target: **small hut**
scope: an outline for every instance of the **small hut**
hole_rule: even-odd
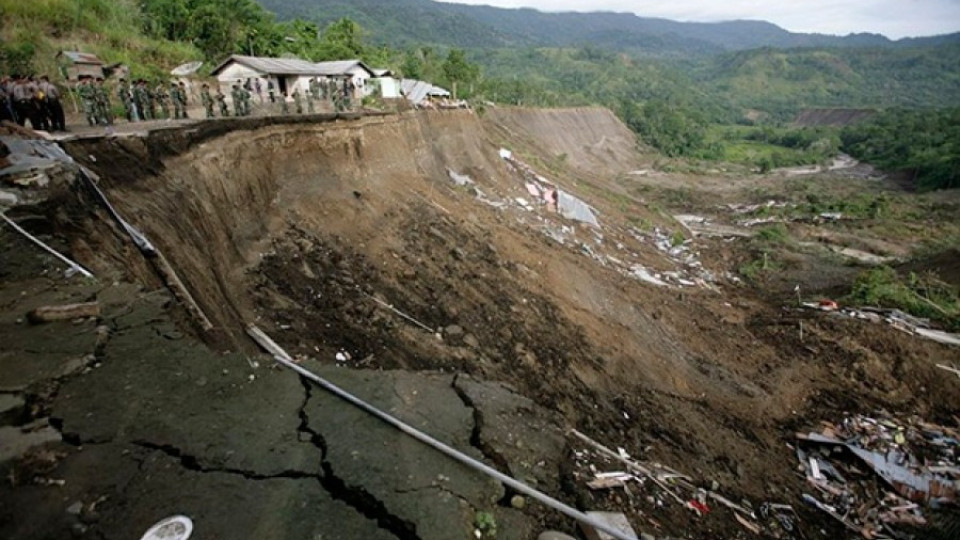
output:
[[[75,51],[61,51],[55,56],[62,74],[65,79],[69,81],[77,81],[81,76],[104,77],[104,62],[94,54]]]

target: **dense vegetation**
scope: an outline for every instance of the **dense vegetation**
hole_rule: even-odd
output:
[[[58,51],[79,49],[96,54],[108,62],[123,62],[142,75],[160,75],[163,71],[184,62],[197,59],[201,53],[189,42],[167,40],[149,36],[139,31],[142,16],[137,0],[0,0],[0,68],[1,73],[58,73],[54,57]]]
[[[882,267],[864,273],[855,281],[848,300],[856,304],[888,308],[897,308],[916,316],[930,319],[941,323],[949,330],[960,330],[960,291],[955,287],[943,282],[934,275],[919,275],[912,273],[903,277],[890,267]]]
[[[677,55],[704,54],[769,46],[786,48],[807,46],[820,47],[908,47],[940,44],[945,41],[960,42],[960,35],[893,41],[876,34],[859,34],[842,37],[814,34],[791,33],[772,24],[760,21],[736,21],[717,23],[684,23],[655,18],[640,17],[630,13],[544,13],[529,9],[504,9],[485,6],[444,3],[425,0],[261,0],[262,4],[283,19],[302,17],[325,24],[347,16],[375,32],[378,42],[403,48],[413,45],[452,46],[463,48],[576,47],[589,43],[612,50],[624,51],[637,55]]]
[[[960,188],[960,108],[938,110],[915,110],[893,109],[876,116],[866,122],[845,128],[841,133],[844,149],[852,155],[888,170],[904,170],[910,172],[919,189],[933,189]]]
[[[862,35],[840,38],[790,33],[767,23],[741,21],[718,24],[679,23],[624,14],[552,14],[411,0],[387,2],[368,0],[262,0],[263,4],[280,11],[281,20],[252,0],[0,0],[4,24],[0,31],[0,72],[54,72],[53,57],[58,50],[80,48],[131,67],[135,76],[160,77],[178,63],[203,59],[211,67],[231,53],[298,57],[313,60],[359,58],[372,65],[453,88],[463,97],[499,103],[545,106],[601,104],[610,107],[648,144],[668,156],[737,162],[764,171],[775,167],[822,162],[838,150],[841,141],[833,130],[785,128],[804,107],[950,107],[960,102],[960,35],[892,42],[881,36]],[[843,133],[843,149],[886,168],[911,171],[922,188],[957,187],[957,112],[896,110]],[[833,47],[829,48],[750,48],[759,45]]]

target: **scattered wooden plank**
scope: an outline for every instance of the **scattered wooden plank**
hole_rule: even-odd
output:
[[[98,302],[71,304],[56,306],[45,306],[39,307],[27,313],[27,318],[31,323],[38,324],[48,322],[79,319],[83,318],[98,317],[100,313],[100,307]]]

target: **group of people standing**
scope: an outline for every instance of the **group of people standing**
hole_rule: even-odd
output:
[[[183,82],[170,81],[169,92],[161,81],[152,90],[145,79],[138,79],[130,83],[121,77],[117,91],[117,95],[123,106],[125,117],[131,122],[164,119],[188,119],[187,107],[189,103],[187,89]],[[171,107],[174,114],[171,118]],[[87,108],[85,104],[84,109],[86,114]],[[88,122],[91,116],[87,114]]]
[[[171,81],[168,88],[161,81],[152,86],[144,79],[129,81],[121,77],[114,93],[123,110],[114,110],[110,92],[101,77],[81,75],[74,88],[83,114],[89,126],[113,126],[115,114],[121,114],[130,122],[166,119],[187,119],[188,93],[184,82]],[[13,76],[0,78],[0,120],[9,120],[25,126],[28,121],[33,129],[52,131],[66,131],[61,90],[46,77]],[[314,113],[316,100],[330,101],[337,112],[351,110],[357,88],[350,77],[321,80],[314,76],[305,88],[294,87],[293,91],[278,93],[273,80],[266,80],[266,89],[271,105],[279,102],[280,114],[291,114],[291,107],[296,114]],[[260,79],[248,79],[232,85],[230,96],[233,107],[233,116],[248,116],[252,114],[252,96],[256,93],[261,104],[265,104],[263,93],[264,88]],[[218,86],[215,94],[211,93],[209,85],[205,83],[201,86],[200,99],[207,118],[214,118],[217,108],[221,117],[231,116],[226,97]]]
[[[49,81],[48,76],[42,76],[38,79],[32,76],[18,76],[0,78],[0,120],[12,121],[24,127],[29,120],[32,129],[38,130],[57,131],[66,131],[64,111],[62,106],[60,89]]]

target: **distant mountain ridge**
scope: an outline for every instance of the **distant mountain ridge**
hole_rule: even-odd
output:
[[[376,40],[392,46],[417,45],[440,45],[470,48],[533,46],[563,47],[588,44],[610,49],[660,55],[701,53],[708,54],[765,47],[786,48],[811,47],[920,47],[960,42],[960,33],[937,36],[892,40],[879,34],[862,33],[839,36],[790,32],[769,22],[745,20],[712,23],[680,22],[659,18],[642,17],[631,13],[599,12],[581,13],[577,12],[549,13],[527,8],[509,8],[445,3],[428,0],[258,0],[262,5],[284,19],[299,17],[325,24],[348,16],[372,32]]]

